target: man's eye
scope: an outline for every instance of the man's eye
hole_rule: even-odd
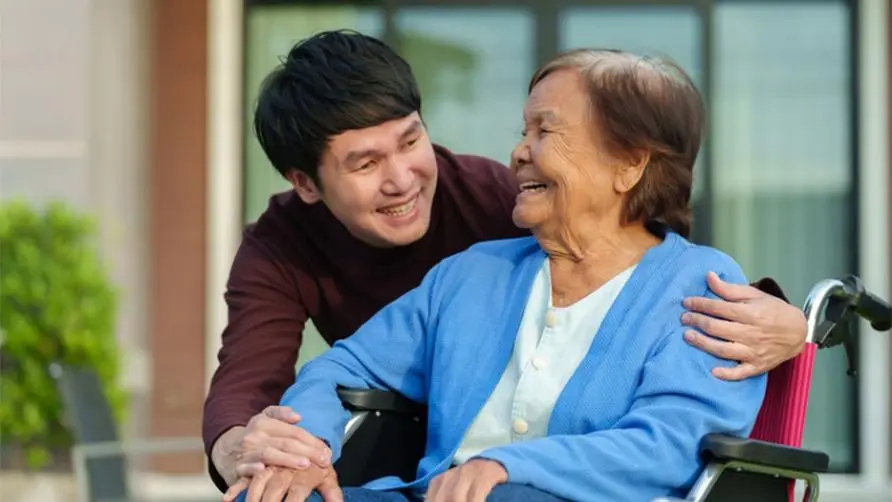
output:
[[[415,145],[418,141],[418,138],[415,138],[410,140],[406,143],[406,147],[411,147]]]
[[[360,165],[360,167],[356,170],[367,170],[372,168],[376,165],[376,161],[372,160],[370,160]]]

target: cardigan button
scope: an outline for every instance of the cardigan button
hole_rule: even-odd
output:
[[[549,328],[550,328],[554,327],[557,323],[557,317],[553,311],[550,310],[546,312],[545,319],[545,326]]]
[[[529,425],[524,419],[519,418],[514,420],[513,424],[513,428],[514,432],[521,435],[527,433],[529,429]]]

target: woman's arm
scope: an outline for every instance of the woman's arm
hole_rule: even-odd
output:
[[[337,387],[364,389],[383,389],[395,391],[416,402],[427,402],[430,339],[437,324],[438,306],[432,300],[440,277],[452,259],[448,259],[432,269],[426,276],[421,285],[405,294],[381,310],[349,337],[336,343],[330,349],[306,364],[299,373],[294,384],[284,393],[280,404],[290,407],[302,417],[299,426],[329,443],[335,461],[340,457],[342,437],[349,415],[337,395]]]
[[[745,436],[750,432],[764,396],[766,379],[764,375],[738,382],[730,382],[714,378],[709,371],[716,365],[731,366],[732,362],[720,360],[687,344],[682,335],[684,330],[679,321],[662,341],[643,368],[642,379],[633,399],[630,411],[610,429],[585,435],[559,435],[487,450],[478,457],[499,461],[508,472],[509,482],[528,484],[566,498],[577,500],[645,500],[673,493],[680,488],[690,486],[700,471],[699,448],[702,438],[711,432]],[[745,285],[743,275],[735,265],[723,267],[726,280]]]

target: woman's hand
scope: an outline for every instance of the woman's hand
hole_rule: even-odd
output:
[[[304,502],[314,490],[320,494],[324,502],[343,502],[343,494],[337,480],[337,475],[332,467],[323,468],[313,466],[303,470],[297,470],[279,467],[268,467],[252,478],[242,478],[224,494],[224,501],[232,501],[247,488],[245,502],[284,502]]]
[[[233,428],[219,438],[213,447],[212,458],[218,470],[231,486],[238,478],[250,478],[263,472],[266,466],[280,466],[298,470],[310,468],[311,463],[323,468],[331,465],[331,452],[324,442],[296,425],[301,418],[288,407],[270,406],[250,420],[246,427]]]
[[[799,354],[804,346],[808,324],[802,311],[778,298],[751,286],[733,284],[722,281],[715,273],[710,272],[707,277],[708,286],[720,299],[694,297],[684,300],[684,306],[691,311],[682,316],[682,323],[709,335],[705,336],[695,330],[685,332],[685,339],[694,346],[717,357],[738,362],[737,366],[728,368],[720,367],[714,368],[713,373],[716,377],[726,380],[741,380],[767,372]]]
[[[431,482],[426,495],[426,502],[485,502],[486,498],[496,485],[507,482],[508,476],[507,472],[499,462],[483,459],[474,459],[458,467],[453,468],[438,476]]]

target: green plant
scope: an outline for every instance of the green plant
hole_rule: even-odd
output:
[[[0,437],[24,451],[29,468],[38,468],[46,465],[51,450],[69,446],[72,438],[63,424],[64,408],[48,369],[52,363],[90,368],[98,374],[113,410],[119,420],[123,419],[125,395],[118,383],[119,355],[115,337],[116,293],[102,263],[95,243],[96,229],[93,220],[60,203],[51,203],[39,211],[21,201],[0,203],[0,356]]]

